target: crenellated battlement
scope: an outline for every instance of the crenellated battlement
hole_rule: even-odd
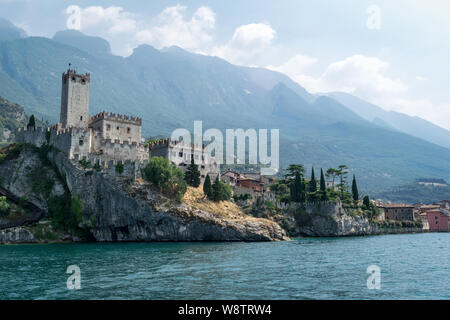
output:
[[[96,122],[98,121],[105,120],[110,120],[110,121],[126,123],[141,126],[142,124],[142,118],[125,115],[120,114],[110,113],[103,111],[89,118],[89,125],[91,125]]]
[[[90,82],[90,73],[80,74],[78,74],[76,70],[68,69],[67,71],[62,73],[62,79],[63,83],[69,79],[69,78],[73,78]]]
[[[199,145],[193,144],[195,143],[188,144],[183,141],[173,140],[169,138],[166,138],[156,141],[148,143],[148,146],[150,150],[155,149],[153,148],[170,147],[186,147],[194,149],[200,149],[200,147],[205,150],[206,146],[205,144]]]

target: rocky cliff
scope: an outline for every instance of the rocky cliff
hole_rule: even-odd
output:
[[[61,195],[66,188],[70,194],[80,199],[83,205],[82,221],[79,225],[96,241],[270,241],[287,239],[284,232],[279,225],[269,220],[250,217],[239,213],[230,212],[224,215],[197,209],[185,203],[178,203],[162,196],[149,185],[141,180],[136,181],[129,176],[106,174],[101,170],[90,168],[83,168],[78,162],[69,160],[61,152],[51,151],[48,155],[57,173],[49,174],[55,182],[45,196],[38,193],[30,185],[31,172],[41,165],[39,157],[36,153],[25,148],[16,158],[5,161],[0,165],[0,175],[2,179],[2,187],[20,197],[25,197],[45,211],[48,207],[46,200],[53,195]],[[0,233],[0,241],[17,238],[16,234],[23,231],[11,231]],[[62,176],[62,182],[57,179]]]
[[[345,210],[340,202],[323,202],[321,203],[312,203],[301,206],[293,207],[288,209],[292,214],[293,219],[296,231],[300,236],[321,237],[354,236],[360,236],[384,234],[395,233],[408,233],[423,232],[422,228],[381,228],[378,224],[370,222],[368,218],[358,215],[352,215]]]

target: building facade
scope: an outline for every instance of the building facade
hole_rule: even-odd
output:
[[[384,216],[386,220],[396,220],[401,221],[403,220],[414,221],[414,206],[405,204],[383,204],[378,206]]]
[[[213,182],[220,173],[220,165],[213,161],[204,153],[205,145],[187,144],[181,141],[174,141],[170,139],[162,139],[158,141],[150,143],[149,146],[150,158],[157,156],[167,158],[169,159],[171,163],[175,165],[185,172],[193,159],[195,164],[197,164],[201,175],[201,182],[203,183],[208,174]]]

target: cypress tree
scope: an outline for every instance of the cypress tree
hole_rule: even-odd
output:
[[[210,175],[206,175],[205,181],[203,187],[203,191],[205,195],[207,198],[211,198],[212,196],[212,189],[211,180],[209,176]]]
[[[369,196],[365,195],[367,196],[364,196],[363,201],[363,205],[367,210],[370,209],[371,206]]]
[[[352,187],[352,191],[353,199],[355,202],[358,201],[359,197],[359,194],[356,181],[355,175],[353,175]]]
[[[214,201],[219,201],[220,195],[220,184],[219,177],[217,176],[212,186],[212,194],[211,199]]]
[[[323,170],[321,167],[320,185],[320,188],[321,200],[324,201],[327,199],[326,190],[326,184],[324,175]]]
[[[199,186],[201,182],[200,176],[200,172],[197,165],[194,163],[194,159],[192,157],[191,159],[191,163],[188,168],[185,174],[185,179],[188,185],[189,185],[196,188],[199,187]]]
[[[309,192],[314,193],[317,191],[317,182],[315,177],[314,166],[312,169],[311,175],[311,179],[309,183]]]
[[[31,128],[35,128],[35,119],[34,115],[31,115],[29,119],[29,121],[27,127],[28,128],[33,127]]]
[[[295,176],[294,180],[291,182],[290,187],[290,191],[291,199],[293,202],[302,203],[305,201],[305,184],[299,173],[296,173]]]

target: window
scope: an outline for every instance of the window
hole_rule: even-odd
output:
[[[72,81],[75,81],[75,77],[72,77]]]
[[[119,126],[117,126],[117,130],[120,130]]]
[[[107,124],[107,131],[110,131],[111,127],[111,125],[109,124]]]
[[[127,133],[130,133],[131,132],[131,128],[129,126],[127,129]]]
[[[183,152],[179,152],[179,157],[183,157]]]
[[[84,142],[81,138],[79,141],[79,145],[82,146],[83,146]]]
[[[80,121],[84,120],[83,119],[83,116],[80,116]]]

